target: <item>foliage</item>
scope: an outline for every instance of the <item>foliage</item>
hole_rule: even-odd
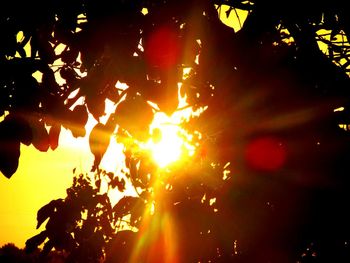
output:
[[[39,228],[44,221],[48,219],[44,231],[26,241],[26,251],[30,253],[35,250],[47,239],[43,248],[43,254],[49,254],[52,248],[70,252],[67,258],[67,262],[76,262],[78,257],[80,262],[97,262],[102,256],[101,248],[110,237],[111,239],[113,230],[111,224],[113,220],[112,208],[109,199],[106,194],[103,195],[98,193],[98,188],[92,186],[89,179],[80,174],[74,178],[73,184],[71,188],[67,189],[67,196],[64,200],[60,199],[54,200],[44,206],[38,211],[37,218],[38,223],[37,228]]]
[[[7,113],[8,120],[1,122],[1,160],[1,170],[6,177],[11,177],[18,166],[20,143],[32,144],[41,151],[57,148],[57,140],[62,126],[71,130],[76,137],[85,135],[84,127],[87,120],[87,110],[98,122],[104,113],[104,103],[107,98],[117,103],[127,94],[126,101],[116,111],[116,117],[108,123],[107,133],[112,133],[117,124],[139,139],[145,139],[144,131],[150,121],[147,99],[156,103],[162,112],[172,113],[177,108],[177,82],[183,82],[182,92],[187,95],[192,106],[212,105],[207,115],[222,114],[217,105],[237,104],[248,87],[261,90],[265,80],[278,87],[278,99],[283,103],[281,97],[296,96],[295,100],[302,98],[308,104],[309,95],[313,105],[320,100],[326,100],[322,108],[327,112],[345,104],[348,79],[346,75],[348,44],[336,42],[337,36],[347,37],[348,22],[341,3],[310,3],[304,7],[291,3],[281,6],[273,1],[265,3],[224,3],[231,6],[227,12],[227,16],[238,8],[251,12],[241,31],[235,33],[220,22],[213,4],[208,1],[194,1],[182,4],[172,0],[159,4],[149,1],[118,1],[113,2],[77,1],[73,4],[53,0],[34,3],[21,2],[17,8],[10,5],[2,8],[0,25],[3,31],[3,41],[0,49],[1,95],[0,115]],[[342,64],[343,70],[337,67],[320,52],[316,41],[317,37],[328,44],[329,57],[335,62],[346,61]],[[327,41],[316,34],[320,29],[331,30],[331,40]],[[128,84],[128,90],[119,94],[114,86],[118,81]],[[187,81],[182,80],[182,68],[192,68]],[[295,42],[288,45],[283,42],[286,36],[286,28]],[[36,71],[42,74],[41,82],[32,76]],[[84,105],[74,105],[79,98],[84,98]],[[214,99],[209,87],[216,87]],[[282,76],[291,80],[286,83],[281,82]],[[147,8],[148,14],[141,13],[142,8]],[[99,153],[93,151],[99,164]],[[30,44],[30,52],[24,48],[26,44]],[[73,98],[68,97],[74,91],[78,91]],[[58,74],[64,79],[58,84]],[[15,134],[8,134],[7,129],[13,130]],[[346,116],[341,116],[342,121],[347,122]],[[194,58],[200,54],[198,64]],[[280,110],[276,104],[274,111]]]
[[[207,260],[216,258],[224,251],[217,251],[213,244],[220,245],[222,241],[216,240],[217,235],[224,230],[217,226],[220,216],[216,213],[217,209],[211,202],[223,188],[225,182],[220,175],[223,169],[211,167],[208,163],[206,169],[202,163],[199,167],[188,166],[181,167],[182,175],[177,175],[178,170],[174,172],[153,173],[157,178],[149,178],[143,181],[143,187],[137,187],[141,192],[134,196],[125,195],[112,205],[108,196],[109,190],[113,189],[113,182],[120,182],[114,185],[120,192],[124,191],[125,180],[100,169],[95,175],[94,181],[89,176],[81,174],[75,176],[71,187],[67,190],[67,198],[54,200],[41,208],[37,213],[38,228],[48,219],[44,230],[26,241],[26,250],[29,254],[43,244],[43,255],[47,254],[53,249],[67,251],[67,262],[99,262],[102,258],[107,262],[131,262],[138,262],[146,258],[151,261],[161,262],[168,260],[167,250],[172,248],[165,248],[163,244],[174,240],[167,240],[168,231],[175,231],[179,244],[176,251],[182,255],[184,261]],[[199,170],[208,174],[204,175],[218,181],[214,184],[202,184],[196,178]],[[130,172],[123,175],[131,181],[137,178],[145,178],[140,175],[141,168],[135,169],[130,168]],[[108,190],[105,194],[101,194],[101,182],[108,182]],[[142,160],[133,158],[130,163],[135,166],[135,162],[139,162],[140,168],[144,166]],[[173,228],[172,223],[176,224],[176,229],[171,230],[166,228]],[[141,239],[146,239],[145,244],[139,244]],[[202,243],[191,243],[195,240],[202,240]],[[189,181],[191,185],[186,187],[186,192],[182,192]],[[139,246],[139,250],[133,253],[134,248]],[[151,184],[152,179],[158,183]],[[137,176],[131,171],[138,172]],[[157,244],[152,243],[155,238]],[[198,219],[197,215],[202,215]]]
[[[73,136],[84,136],[88,112],[99,122],[90,134],[90,148],[95,157],[93,168],[97,176],[93,183],[81,175],[76,178],[65,199],[54,200],[38,211],[38,227],[48,218],[45,230],[27,241],[28,251],[45,242],[44,253],[54,249],[69,251],[69,260],[87,262],[105,258],[107,262],[284,262],[335,262],[348,260],[349,217],[345,211],[349,201],[347,166],[350,160],[348,132],[337,125],[349,125],[349,40],[350,24],[345,1],[224,1],[220,0],[164,1],[81,0],[72,2],[51,0],[47,1],[13,1],[0,7],[0,27],[2,34],[0,45],[0,115],[6,115],[0,125],[0,170],[8,179],[16,172],[20,155],[20,144],[32,144],[40,151],[57,148],[61,127],[71,129]],[[198,130],[203,135],[195,157],[179,167],[173,166],[161,172],[141,154],[135,152],[129,140],[145,141],[149,136],[147,128],[152,120],[152,110],[160,110],[170,115],[178,108],[178,82],[192,109],[209,106],[200,117],[191,119],[185,126],[189,130]],[[123,178],[130,181],[138,193],[138,197],[123,197],[113,208],[108,197],[100,192],[100,162],[107,148],[110,137],[117,129],[116,140],[124,142],[127,168]],[[217,10],[229,5],[225,15],[229,16],[241,9],[250,13],[237,33],[221,23]],[[99,121],[104,113],[106,98],[118,105],[105,124]],[[109,185],[123,190],[122,178],[111,175]],[[125,219],[131,229],[122,231],[116,223]],[[128,84],[126,90],[117,90],[117,81]],[[318,48],[320,41],[327,46],[327,55]],[[187,78],[183,79],[184,68],[191,68]],[[41,81],[32,76],[38,70],[42,75]],[[158,109],[153,109],[146,101],[156,102]],[[166,247],[170,235],[174,248]],[[154,207],[154,213],[141,213]],[[23,48],[30,42],[30,52]],[[58,82],[58,74],[63,78],[62,84]],[[333,111],[342,106],[344,111]],[[20,30],[24,37],[18,40]],[[147,7],[148,14],[141,13]]]

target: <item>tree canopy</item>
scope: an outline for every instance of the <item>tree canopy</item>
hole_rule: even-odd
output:
[[[70,130],[75,137],[86,136],[85,126],[90,113],[98,122],[89,135],[90,148],[95,158],[92,168],[93,178],[76,173],[72,187],[67,190],[67,198],[54,200],[38,211],[38,228],[48,219],[43,231],[27,241],[27,252],[34,251],[42,243],[44,255],[53,249],[67,251],[67,262],[96,262],[102,258],[107,262],[337,262],[349,260],[349,217],[346,209],[349,203],[347,166],[350,160],[348,127],[349,121],[349,58],[350,20],[345,1],[291,1],[169,0],[159,1],[103,0],[49,1],[37,0],[2,3],[0,10],[0,115],[4,117],[0,124],[0,172],[9,179],[16,171],[20,157],[20,144],[33,145],[42,152],[57,149],[59,135],[62,127]],[[182,124],[183,128],[194,134],[198,146],[194,155],[186,161],[160,172],[147,155],[134,150],[135,142],[146,142],[150,136],[149,127],[155,110],[170,115],[179,109],[178,93],[186,97],[188,106],[203,113]],[[99,166],[109,144],[111,135],[124,144],[126,170],[119,175],[101,170]],[[125,196],[113,205],[106,194],[101,192],[101,183],[106,182],[109,189],[125,190],[126,180],[135,188],[138,196]],[[236,16],[242,28],[236,31],[222,23],[219,14],[225,6],[225,16]],[[107,99],[118,105],[106,122],[101,122]],[[248,11],[246,21],[240,21],[238,10]],[[127,88],[119,89],[117,83],[125,83]]]

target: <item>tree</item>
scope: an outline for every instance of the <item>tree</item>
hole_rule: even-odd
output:
[[[26,242],[29,250],[45,242],[44,252],[54,249],[69,251],[71,261],[94,262],[104,257],[107,262],[294,262],[335,262],[348,259],[349,219],[344,209],[350,201],[346,190],[350,183],[346,173],[349,160],[349,133],[342,128],[349,124],[349,22],[344,1],[263,1],[135,1],[53,1],[11,3],[1,7],[0,26],[3,37],[0,46],[0,115],[6,115],[0,126],[0,171],[9,179],[17,169],[20,143],[32,144],[41,151],[56,148],[61,126],[69,128],[74,136],[84,136],[88,111],[99,122],[90,134],[90,147],[95,159],[92,169],[96,176],[92,181],[79,174],[64,199],[55,200],[38,211],[38,225],[49,218],[45,230]],[[199,116],[182,125],[189,131],[200,130],[199,148],[193,158],[179,166],[175,165],[160,174],[146,153],[137,152],[130,141],[145,141],[149,138],[148,127],[153,117],[149,101],[156,103],[159,110],[171,114],[178,109],[178,82],[192,109],[208,108]],[[124,182],[119,176],[100,171],[99,164],[117,127],[116,138],[124,143],[127,169],[124,174],[140,194],[136,197],[125,196],[113,207],[105,195],[100,194],[100,181],[105,177],[111,189],[117,187],[122,191]],[[250,12],[241,29],[236,32],[222,23],[217,11],[227,5],[226,16],[241,10]],[[118,105],[105,124],[100,122],[107,98]],[[126,90],[118,91],[115,86],[118,81],[129,85]],[[31,75],[37,71],[43,74],[40,82]],[[187,78],[183,79],[183,68],[191,68]],[[129,230],[120,229],[120,223],[126,220]],[[56,72],[65,80],[61,85],[56,81]],[[320,50],[318,42],[326,46],[326,54]],[[23,47],[28,43],[31,48],[29,55]],[[16,39],[20,30],[24,34],[21,40]],[[84,104],[76,105],[79,98],[84,98]],[[63,44],[63,52],[58,51]]]
[[[57,251],[50,252],[48,256],[46,257],[42,257],[40,253],[41,252],[39,249],[31,253],[32,254],[25,253],[24,249],[17,248],[14,244],[10,243],[9,243],[4,245],[0,248],[0,256],[1,262],[6,263],[36,263],[40,262],[51,263],[55,263],[64,262],[65,255],[64,254]]]

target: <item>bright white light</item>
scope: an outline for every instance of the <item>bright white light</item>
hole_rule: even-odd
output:
[[[193,155],[195,148],[191,143],[191,138],[186,133],[179,125],[183,120],[176,113],[170,117],[163,112],[156,113],[153,121],[150,127],[152,138],[148,141],[146,146],[151,152],[152,157],[159,167],[163,168],[174,162],[178,161],[184,153],[188,155]]]

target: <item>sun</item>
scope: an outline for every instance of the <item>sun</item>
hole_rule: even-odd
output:
[[[146,148],[151,152],[151,156],[155,163],[161,168],[163,168],[173,163],[181,160],[185,156],[192,156],[195,151],[195,146],[192,142],[192,136],[187,133],[182,127],[181,129],[181,124],[188,114],[187,112],[183,112],[175,112],[171,117],[167,116],[164,112],[159,112],[155,113],[154,119],[150,127],[151,137],[146,144]]]
[[[154,129],[152,134],[158,134],[153,136],[150,142],[151,148],[152,157],[159,167],[162,168],[175,161],[181,158],[181,149],[183,144],[183,140],[178,135],[178,130],[179,130],[177,126],[167,126],[159,128]]]
[[[181,85],[179,85],[178,96],[178,100],[179,102],[177,110],[170,116],[161,111],[155,112],[154,117],[149,129],[151,137],[147,142],[145,146],[147,150],[151,153],[151,157],[159,168],[165,168],[175,163],[183,162],[195,155],[196,150],[198,147],[202,136],[200,132],[198,131],[191,133],[183,128],[183,124],[187,122],[191,119],[200,116],[207,108],[207,106],[199,108],[195,110],[187,103],[187,96],[181,96],[180,91]],[[149,104],[153,105],[150,101]]]
[[[149,134],[150,138],[145,142],[141,142],[137,140],[133,140],[134,146],[138,145],[134,150],[149,154],[149,156],[158,167],[163,169],[175,163],[183,162],[195,154],[196,148],[198,148],[201,135],[197,130],[193,134],[183,128],[183,124],[187,122],[192,118],[198,117],[200,115],[205,111],[207,107],[203,107],[195,110],[187,104],[187,96],[180,96],[180,87],[179,85],[178,100],[179,101],[177,110],[170,116],[163,112],[161,112],[156,104],[149,101],[147,103],[153,108],[154,112],[153,120],[149,127]],[[115,162],[115,156],[123,156],[123,149],[126,145],[120,145],[115,142],[111,142],[108,149],[102,160],[101,164],[105,169],[115,171],[116,167]],[[106,99],[105,108],[106,115],[101,119],[102,123],[106,121],[111,113],[115,112],[116,104]],[[128,88],[128,86],[118,82],[117,84],[119,89],[124,90]],[[89,129],[91,130],[93,125]]]

